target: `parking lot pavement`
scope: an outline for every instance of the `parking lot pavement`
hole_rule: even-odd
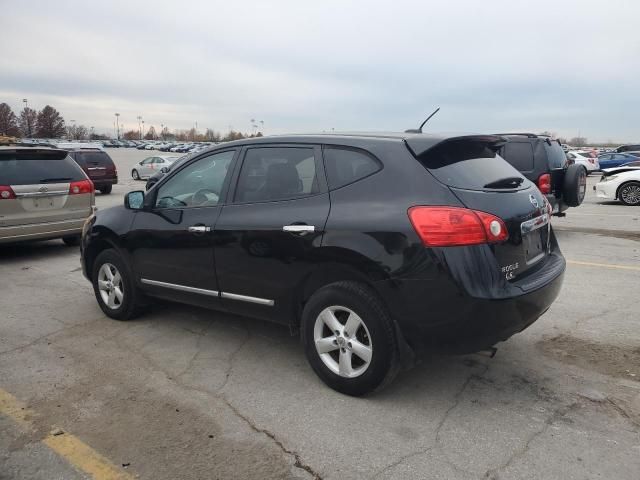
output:
[[[130,322],[109,321],[99,310],[90,286],[79,271],[78,250],[54,241],[0,248],[0,389],[28,405],[33,431],[28,435],[21,434],[7,409],[0,401],[0,478],[40,478],[32,471],[51,472],[50,478],[73,478],[73,462],[63,454],[54,454],[40,441],[54,426],[72,434],[127,475],[144,479],[205,478],[355,478],[505,479],[594,478],[637,479],[640,466],[640,299],[636,293],[640,271],[640,226],[631,207],[598,204],[588,195],[586,204],[554,222],[568,266],[562,293],[550,310],[530,328],[499,345],[495,359],[477,355],[432,358],[400,376],[385,391],[360,399],[343,396],[325,387],[308,367],[299,341],[280,326],[180,305],[159,304],[145,316]],[[138,185],[124,181],[111,195],[97,196],[99,206],[122,201],[122,193]],[[113,151],[121,180],[130,151]],[[598,213],[597,228],[589,213]]]

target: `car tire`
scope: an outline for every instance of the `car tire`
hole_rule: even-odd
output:
[[[108,185],[99,189],[102,194],[110,194],[112,191],[112,185]]]
[[[134,180],[140,180],[140,176],[137,170],[135,169],[133,169],[131,173]]]
[[[367,286],[357,282],[344,281],[330,284],[316,291],[307,302],[302,313],[301,326],[301,337],[307,358],[312,368],[324,383],[336,391],[353,396],[361,396],[384,387],[392,381],[399,369],[398,345],[393,321],[384,305],[374,291]],[[357,331],[348,332],[349,327]]]
[[[132,272],[115,249],[108,249],[101,252],[94,261],[92,271],[92,282],[97,302],[102,310],[108,317],[118,320],[129,320],[138,316],[144,311],[143,294],[136,288]]]
[[[570,207],[577,207],[583,203],[586,193],[586,180],[588,173],[586,169],[582,165],[576,164],[571,164],[565,173],[563,189],[563,197],[564,203]]]
[[[78,246],[80,242],[80,235],[73,235],[75,236],[70,236],[62,237],[62,241],[68,246],[72,247],[74,246]]]
[[[636,206],[640,205],[640,182],[635,181],[631,181],[622,184],[618,189],[617,198],[624,204],[628,206]]]

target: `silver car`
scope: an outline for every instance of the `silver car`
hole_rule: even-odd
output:
[[[134,166],[131,172],[132,178],[136,180],[146,179],[158,172],[164,167],[167,167],[180,158],[180,156],[170,155],[158,155],[156,156],[148,157]]]
[[[58,149],[5,146],[0,146],[0,244],[31,240],[62,238],[67,245],[77,245],[85,220],[94,212],[95,198],[94,185],[84,172],[69,155],[67,151]]]

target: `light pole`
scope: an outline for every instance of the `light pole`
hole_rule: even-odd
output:
[[[71,132],[72,140],[77,140],[77,132],[75,126],[75,120],[70,120],[70,121],[72,125],[70,130]]]
[[[261,119],[259,123],[261,124],[261,131],[264,136],[264,121],[262,120]]]
[[[28,100],[29,99],[25,98],[21,101],[23,101],[25,105],[25,116],[27,123],[29,137],[31,138],[32,134],[31,125],[31,121],[29,117],[28,106]]]
[[[137,116],[138,123],[139,129],[139,135],[141,141],[142,139],[142,133],[141,126],[142,116]]]
[[[164,140],[164,125],[165,124],[161,123],[161,135],[163,142]]]
[[[144,120],[140,121],[142,122],[142,138],[144,138],[145,121]]]
[[[119,140],[119,119],[120,113],[115,112],[116,122],[116,126],[117,136],[117,140]]]
[[[89,140],[92,140],[93,135],[94,131],[94,126],[91,126],[90,129],[90,133]]]

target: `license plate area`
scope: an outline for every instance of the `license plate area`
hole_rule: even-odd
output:
[[[526,221],[521,224],[522,244],[524,250],[525,264],[530,265],[537,262],[543,258],[547,249],[548,237],[549,214],[544,214],[540,216]]]

